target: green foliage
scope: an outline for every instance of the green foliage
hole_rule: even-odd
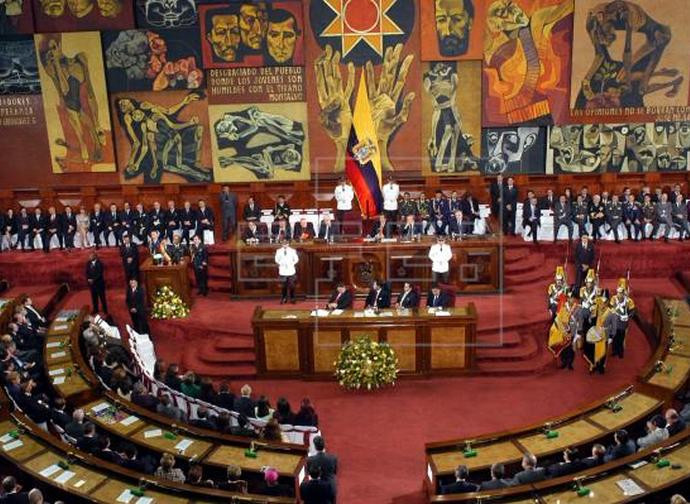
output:
[[[167,286],[163,286],[156,292],[151,313],[151,318],[158,319],[183,318],[188,316],[190,312],[189,306],[188,308],[179,296],[173,292],[171,288]]]
[[[368,337],[361,337],[353,341],[349,341],[344,345],[338,358],[335,363],[336,371],[335,375],[340,385],[348,389],[365,389],[369,390],[395,384],[398,371],[398,360],[394,351],[388,343],[379,343]]]

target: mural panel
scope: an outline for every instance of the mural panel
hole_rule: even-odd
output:
[[[516,126],[504,128],[483,128],[482,133],[482,171],[484,175],[493,176],[499,174],[535,174],[544,173],[545,167],[545,156],[547,128],[534,126]]]
[[[306,103],[269,104],[211,105],[209,112],[212,141],[215,181],[222,182],[310,180],[309,148]]]
[[[34,32],[33,21],[33,16],[31,4],[31,0],[5,0],[0,8],[0,35],[23,34],[30,34]]]
[[[52,165],[54,173],[79,172],[104,172],[115,171],[114,155],[100,37],[98,32],[37,34],[34,39],[39,62],[39,71]]]
[[[134,28],[133,4],[131,0],[33,0],[33,9],[36,32],[65,32],[91,30],[124,29]]]
[[[0,95],[25,94],[40,94],[41,90],[35,48],[32,35],[4,36],[0,37]]]
[[[486,0],[428,0],[420,2],[421,42],[421,60],[426,61],[455,60],[469,59],[476,60],[482,59],[484,48],[483,44],[486,25]]]
[[[197,1],[193,0],[134,0],[135,4],[135,9],[136,25],[140,28],[177,28],[194,26],[198,24],[197,9]]]

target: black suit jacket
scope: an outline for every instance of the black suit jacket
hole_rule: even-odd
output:
[[[518,191],[516,185],[510,188],[506,185],[503,192],[503,202],[504,206],[511,205],[513,213],[516,209],[516,205],[518,200]]]
[[[374,224],[370,233],[370,238],[374,238],[380,233],[381,229],[381,223],[377,220]],[[391,238],[392,234],[393,224],[389,222],[385,222],[385,227],[383,231],[383,236],[386,238]]]
[[[304,504],[331,504],[335,496],[334,494],[333,487],[329,482],[320,479],[304,481],[300,485],[300,493],[301,499]]]
[[[479,490],[478,485],[465,481],[456,481],[456,482],[441,486],[440,490],[440,494],[446,495],[447,494],[463,493],[470,492],[475,492]]]
[[[60,411],[56,409],[52,409],[50,413],[52,421],[63,429],[69,424],[72,420],[71,416],[64,411]]]
[[[5,496],[0,497],[0,504],[29,504],[28,494],[25,490],[21,492],[14,493],[3,495]]]
[[[375,303],[378,308],[390,308],[390,294],[385,286],[381,286],[380,291],[378,294],[378,302],[377,299],[377,291],[370,289],[365,302],[365,307],[374,307]]]
[[[427,307],[431,307],[446,308],[450,305],[450,300],[448,295],[442,290],[435,302],[434,297],[432,292],[430,291],[427,296]]]
[[[408,292],[403,301],[404,292],[400,293],[397,298],[397,303],[403,308],[413,308],[418,306],[419,302],[418,296],[417,292],[412,288],[409,293]]]
[[[127,259],[130,258],[132,259],[131,263],[136,266],[139,262],[139,255],[137,246],[130,242],[129,246],[122,245],[120,248],[120,253],[123,263],[123,264],[127,264]]]
[[[336,302],[337,297],[337,304],[336,309],[347,309],[352,307],[352,295],[350,291],[346,289],[338,299],[338,294],[339,294],[337,290],[332,293],[329,299],[328,304]]]
[[[191,208],[187,210],[184,208],[178,211],[178,216],[180,225],[183,229],[190,230],[195,228],[197,219],[197,214],[195,210]]]
[[[337,473],[337,456],[323,452],[319,452],[312,456],[308,457],[307,462],[307,468],[317,467],[320,468],[322,480],[331,480]]]
[[[253,231],[247,226],[244,230],[242,234],[242,241],[246,241],[250,239],[257,239],[260,241],[264,241],[265,237],[258,225]]]
[[[315,237],[315,231],[312,223],[307,221],[306,228],[307,229],[303,229],[301,223],[297,222],[294,227],[293,236],[297,239],[301,238],[302,233],[306,233],[309,237],[306,239],[311,239]]]
[[[64,233],[74,233],[77,228],[76,220],[76,216],[73,212],[69,216],[65,213],[61,215],[61,231]],[[71,225],[71,231],[69,230]]]
[[[126,296],[126,301],[128,309],[136,309],[137,315],[143,315],[145,312],[145,298],[143,288],[138,285],[134,291],[128,286]]]
[[[273,223],[272,228],[272,235],[276,237],[276,238],[280,240],[284,239],[291,240],[292,236],[291,230],[289,225],[286,225],[282,231],[277,223]]]
[[[318,238],[323,239],[335,238],[339,233],[337,226],[337,223],[333,222],[330,223],[329,236],[326,236],[326,226],[324,222],[321,222],[319,227]]]
[[[253,399],[246,397],[242,397],[240,396],[235,399],[233,406],[233,410],[249,418],[254,417],[254,409],[255,405]]]
[[[261,210],[260,206],[256,203],[254,203],[253,209],[246,203],[243,209],[243,220],[259,220],[261,216]]]
[[[37,217],[34,213],[29,216],[29,229],[33,232],[35,228],[42,232],[46,225],[45,221],[45,217],[42,215]]]
[[[589,241],[587,249],[582,246],[582,242],[579,242],[576,248],[575,253],[575,261],[576,265],[581,265],[586,264],[592,267],[595,261],[595,253],[593,244]]]
[[[527,223],[532,222],[530,218],[536,218],[536,222],[539,226],[540,222],[540,218],[541,210],[538,204],[537,204],[532,212],[532,206],[528,203],[523,205],[522,213],[523,227],[527,225]]]
[[[104,275],[104,268],[102,263],[98,258],[94,261],[88,260],[86,267],[86,274],[87,280],[92,280],[90,286],[94,288],[105,288]]]

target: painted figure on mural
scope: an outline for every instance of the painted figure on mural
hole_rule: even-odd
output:
[[[202,97],[197,93],[189,93],[182,101],[171,106],[163,106],[147,101],[138,101],[132,98],[122,98],[117,101],[118,119],[126,132],[131,148],[124,176],[129,179],[143,173],[147,181],[159,182],[165,171],[181,176],[190,181],[210,181],[210,173],[202,167],[201,158],[203,138],[203,126],[199,124],[199,119],[196,115],[185,121],[179,118],[180,113],[188,106]]]
[[[268,16],[268,22],[266,34],[266,45],[264,58],[268,65],[288,65],[292,64],[298,38],[301,34],[297,21],[292,13],[283,9],[273,9]]]
[[[24,14],[24,0],[0,0],[0,35],[5,34],[12,34],[17,32],[18,18]]]
[[[469,44],[470,32],[474,19],[474,6],[472,0],[435,0],[435,21],[440,55],[446,57],[454,57],[462,55],[467,52]]]
[[[456,97],[459,79],[456,62],[433,62],[430,69],[423,75],[423,85],[425,90],[433,99],[431,134],[428,141],[427,148],[431,161],[431,169],[435,172],[459,172],[478,169],[478,159],[472,152],[472,147],[474,140],[471,135],[463,133],[461,116],[457,106]]]
[[[44,14],[48,16],[53,18],[62,16],[64,14],[66,7],[66,0],[40,0],[41,9]]]
[[[484,150],[485,159],[484,170],[487,175],[494,175],[506,173],[523,173],[532,170],[543,172],[543,166],[530,166],[527,155],[532,150],[538,149],[540,127],[516,127],[514,128],[488,129],[483,132],[485,145]]]
[[[136,4],[138,11],[143,13],[143,21],[137,25],[162,28],[174,28],[193,25],[197,22],[197,10],[195,0],[137,0]]]
[[[211,46],[214,59],[218,59],[226,62],[235,62],[240,60],[239,48],[241,40],[239,21],[239,17],[234,9],[226,8],[209,10],[206,13],[206,23],[207,29],[206,38]]]
[[[657,69],[672,36],[670,27],[660,23],[647,14],[640,6],[632,2],[617,0],[611,2],[599,4],[587,14],[587,31],[594,49],[594,59],[582,83],[574,107],[578,109],[616,107],[645,107],[645,96],[662,91],[668,99],[676,96],[683,80],[678,69],[665,67]],[[624,37],[623,52],[619,55],[611,54],[612,47],[619,37]]]
[[[59,106],[65,110],[69,123],[79,144],[77,149],[83,163],[102,161],[103,155],[103,147],[106,143],[106,138],[99,119],[96,98],[89,72],[88,56],[83,52],[79,52],[73,55],[67,55],[62,52],[62,34],[38,34],[38,56],[42,66],[52,82],[59,97]],[[69,153],[71,147],[64,139],[60,139],[56,142],[66,147]],[[57,159],[57,163],[63,163],[65,159]]]

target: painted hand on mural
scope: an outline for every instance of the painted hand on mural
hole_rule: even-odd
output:
[[[336,154],[334,171],[344,171],[345,163],[345,154],[352,121],[352,113],[350,102],[354,87],[354,63],[347,63],[347,81],[343,88],[343,79],[340,68],[340,53],[332,50],[330,45],[325,48],[324,53],[315,60],[314,67],[316,78],[318,98],[321,111],[319,118],[322,125],[336,146]]]
[[[402,44],[398,44],[394,48],[388,47],[384,54],[384,59],[378,81],[375,79],[373,64],[369,61],[365,66],[367,82],[367,91],[371,103],[373,118],[376,129],[381,160],[381,166],[383,171],[390,171],[394,170],[388,154],[388,144],[391,136],[399,127],[407,121],[412,103],[415,97],[415,93],[411,92],[406,95],[398,111],[398,103],[406,82],[407,75],[414,56],[410,54],[400,63]]]

